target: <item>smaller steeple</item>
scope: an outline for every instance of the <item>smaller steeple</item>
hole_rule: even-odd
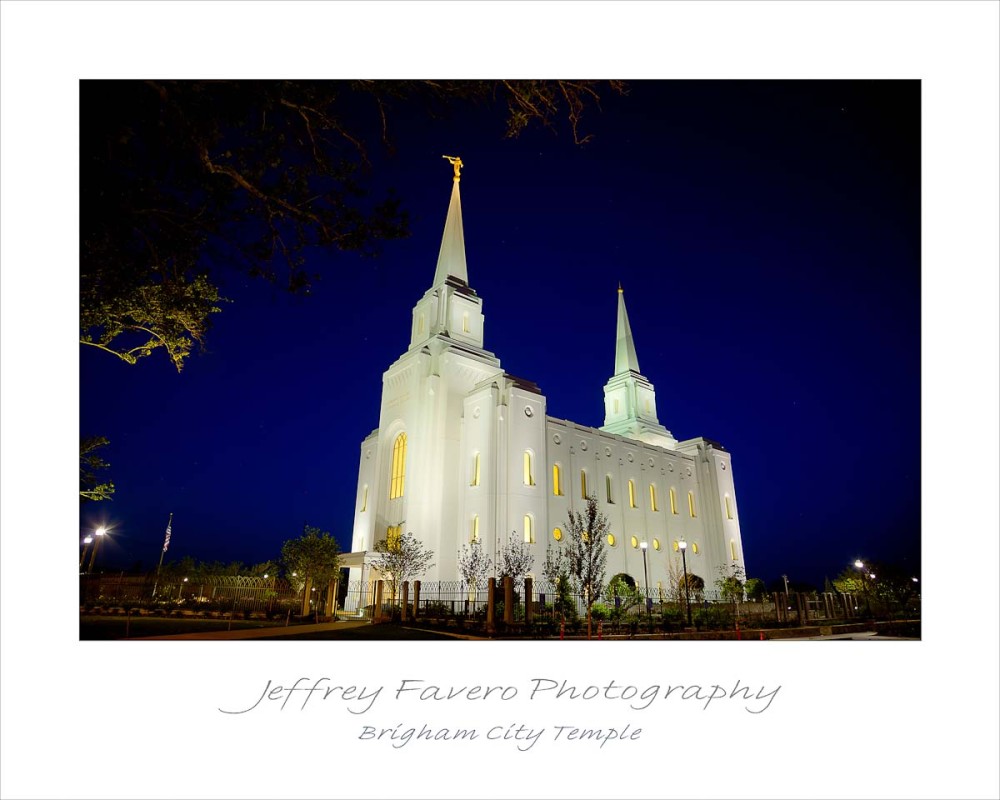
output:
[[[623,290],[619,282],[618,289],[618,306],[617,339],[615,366],[615,375],[630,371],[638,373],[640,372],[634,341],[630,326],[624,299]]]
[[[670,431],[658,422],[654,385],[639,370],[638,358],[625,304],[623,290],[619,282],[618,295],[617,336],[614,373],[604,388],[605,400],[605,423],[601,430],[656,445],[671,448],[677,444]]]

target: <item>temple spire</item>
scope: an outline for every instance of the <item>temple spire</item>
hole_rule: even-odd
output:
[[[434,279],[433,286],[439,286],[450,276],[468,285],[468,278],[464,239],[459,185],[460,179],[460,170],[463,165],[459,157],[444,156],[452,165],[454,169],[453,187]]]
[[[616,375],[630,371],[640,373],[636,351],[624,300],[623,290],[619,282],[618,291],[618,306],[617,339],[614,375]]]

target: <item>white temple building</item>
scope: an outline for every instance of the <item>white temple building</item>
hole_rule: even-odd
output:
[[[687,569],[711,587],[720,567],[736,563],[745,568],[730,453],[718,444],[700,437],[678,441],[658,419],[654,385],[641,371],[621,287],[617,293],[617,341],[613,373],[604,387],[605,424],[597,429],[548,415],[546,398],[534,383],[505,373],[497,356],[485,348],[483,301],[469,285],[463,231],[458,161],[437,265],[431,285],[413,308],[409,348],[384,372],[377,427],[361,444],[352,550],[344,561],[356,581],[376,542],[408,531],[434,552],[435,566],[421,578],[423,582],[459,580],[458,553],[463,545],[477,539],[494,560],[511,536],[521,538],[535,550],[534,577],[540,577],[547,546],[563,547],[568,510],[584,511],[586,495],[595,496],[609,522],[607,579],[624,572],[645,586],[643,543],[651,590],[667,586],[671,560],[674,576],[680,571],[680,542],[686,542]]]

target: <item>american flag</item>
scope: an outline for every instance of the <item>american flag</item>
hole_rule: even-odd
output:
[[[167,552],[170,541],[171,535],[172,514],[171,512],[166,529],[165,539],[163,547],[163,553]]]

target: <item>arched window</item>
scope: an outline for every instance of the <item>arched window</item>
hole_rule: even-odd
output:
[[[534,485],[532,462],[532,452],[526,449],[523,454],[523,484],[529,486]]]
[[[469,327],[469,316],[468,312],[463,313],[462,325],[462,329],[464,333],[469,333],[470,328]]]
[[[689,516],[693,518],[697,516],[695,502],[695,497],[693,491],[689,491],[688,494]]]
[[[725,497],[725,503],[727,519],[732,520],[733,518],[731,503],[730,498],[727,493]]]
[[[418,316],[417,334],[423,334],[424,330],[425,322],[425,318],[423,313],[420,313]]]
[[[367,509],[368,491],[368,487],[366,484],[363,489],[362,501],[360,511],[364,513]]]
[[[563,494],[561,486],[561,470],[559,464],[554,464],[553,467],[552,479],[553,485],[553,495],[559,496]]]
[[[658,511],[657,501],[656,490],[655,484],[651,483],[649,485],[650,505],[651,511]]]
[[[581,470],[580,475],[581,491],[581,495],[583,499],[587,499],[588,495],[587,486],[587,476],[585,470]]]
[[[473,458],[472,471],[470,483],[471,486],[480,486],[480,453],[476,452]]]
[[[531,516],[526,514],[523,519],[524,529],[524,542],[531,544],[535,542],[534,533]]]
[[[557,527],[553,529],[552,533],[554,541],[560,542],[563,537],[563,533],[560,528]]]
[[[479,541],[479,515],[474,515],[471,522],[470,543],[474,543]]]
[[[406,450],[407,446],[407,437],[405,433],[400,433],[395,440],[392,452],[391,478],[389,499],[395,499],[404,496]]]
[[[671,487],[669,492],[670,500],[670,505],[672,514],[677,515],[678,513],[677,508],[677,504],[676,491],[674,487]]]
[[[608,504],[614,504],[613,495],[613,484],[611,474],[606,475],[606,500]]]
[[[631,508],[636,508],[636,504],[635,489],[634,481],[630,479],[628,482],[628,486],[629,504]]]
[[[735,539],[731,539],[730,542],[731,560],[735,561],[738,560],[737,552],[736,548]]]
[[[613,413],[616,415],[620,413],[620,404],[619,399],[615,398],[613,401]]]

